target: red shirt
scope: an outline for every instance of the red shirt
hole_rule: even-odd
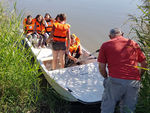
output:
[[[135,42],[129,39],[127,39],[121,36],[114,38],[102,44],[102,45],[99,52],[98,61],[99,62],[106,64],[106,63],[108,64],[109,76],[116,78],[131,80],[140,80],[140,78],[141,78],[139,73],[139,69],[134,66],[136,66],[141,62],[145,60],[146,58],[140,48],[138,44]]]

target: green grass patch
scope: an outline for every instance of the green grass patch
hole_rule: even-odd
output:
[[[36,103],[38,96],[39,88],[37,84],[39,83],[38,75],[39,75],[38,71],[38,67],[39,67],[36,62],[34,65],[31,65],[31,60],[32,56],[30,54],[30,50],[26,50],[22,44],[21,43],[21,42],[23,35],[20,31],[21,16],[15,16],[17,15],[13,12],[7,12],[1,5],[0,10],[0,16],[1,14],[0,21],[0,71],[0,111],[5,113],[10,112],[27,112],[28,108],[30,108],[31,103]]]
[[[44,82],[45,85],[41,85],[43,84],[43,77],[42,72],[39,71],[39,66],[36,60],[32,64],[31,60],[33,59],[30,49],[26,49],[21,43],[23,38],[23,33],[20,32],[20,28],[22,21],[22,14],[16,15],[16,10],[14,4],[14,10],[10,12],[5,8],[2,6],[2,2],[0,2],[0,113],[33,113],[51,113],[58,113],[62,112],[66,113],[68,103],[62,100],[58,94],[49,86],[46,80]]]

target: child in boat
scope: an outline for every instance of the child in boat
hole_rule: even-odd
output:
[[[52,32],[52,29],[54,21],[48,12],[47,14],[46,12],[45,16],[45,20],[47,24],[47,26],[45,28],[47,34],[49,37],[51,30]]]
[[[41,15],[37,15],[35,19],[35,27],[34,28],[36,36],[37,37],[39,41],[38,44],[38,48],[43,47],[45,47],[46,39],[47,37],[45,33],[45,26],[47,26],[45,20]]]
[[[52,68],[53,70],[56,69],[57,64],[57,60],[59,57],[60,67],[60,68],[64,68],[65,62],[65,58],[66,44],[66,40],[70,41],[70,25],[66,23],[66,15],[64,14],[59,14],[59,17],[57,18],[57,22],[54,23],[53,26],[50,37],[49,38],[53,40],[52,44],[53,56]],[[67,49],[69,49],[68,47]]]
[[[59,21],[59,15],[58,13],[54,21],[53,20],[53,24],[56,23],[60,22]],[[49,38],[46,40],[47,44],[52,45],[52,40],[51,42],[52,38]],[[50,35],[49,34],[49,36],[50,36]]]
[[[24,19],[23,23],[24,33],[25,35],[29,40],[31,43],[34,37],[34,28],[35,22],[31,15],[28,15],[27,18]]]
[[[74,34],[71,35],[71,40],[69,49],[69,53],[66,53],[65,63],[65,67],[67,67],[73,64],[74,63],[76,63],[78,58],[79,58],[82,53],[82,50],[80,44],[80,39]]]

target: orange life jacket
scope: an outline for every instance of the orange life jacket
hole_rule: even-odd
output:
[[[80,39],[75,35],[74,34],[75,40],[75,41],[73,45],[70,45],[69,50],[71,54],[77,51],[78,47],[80,51]]]
[[[48,22],[47,23],[48,27],[45,27],[46,32],[51,32],[52,30],[53,25],[53,21],[52,20]]]
[[[54,26],[55,27],[53,37],[54,35],[53,40],[55,41],[62,42],[66,42],[66,40],[67,32],[70,27],[70,25],[68,24],[55,23],[53,24]]]
[[[39,23],[38,21],[35,21],[36,27],[35,29],[38,34],[44,34],[45,32],[45,25],[44,27],[43,23]]]
[[[31,24],[27,24],[27,18],[25,18],[23,22],[24,28],[24,32],[27,33],[33,32],[35,23],[33,18]]]
[[[23,25],[25,25],[27,20],[27,19],[26,17],[23,21]]]
[[[79,44],[79,46],[75,45],[71,46],[70,45],[69,51],[72,55],[74,53],[78,50],[76,49],[79,49],[79,52],[81,48]]]

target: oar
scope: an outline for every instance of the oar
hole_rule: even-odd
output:
[[[95,53],[99,52],[99,49],[95,51],[88,56],[91,56],[95,54]]]

